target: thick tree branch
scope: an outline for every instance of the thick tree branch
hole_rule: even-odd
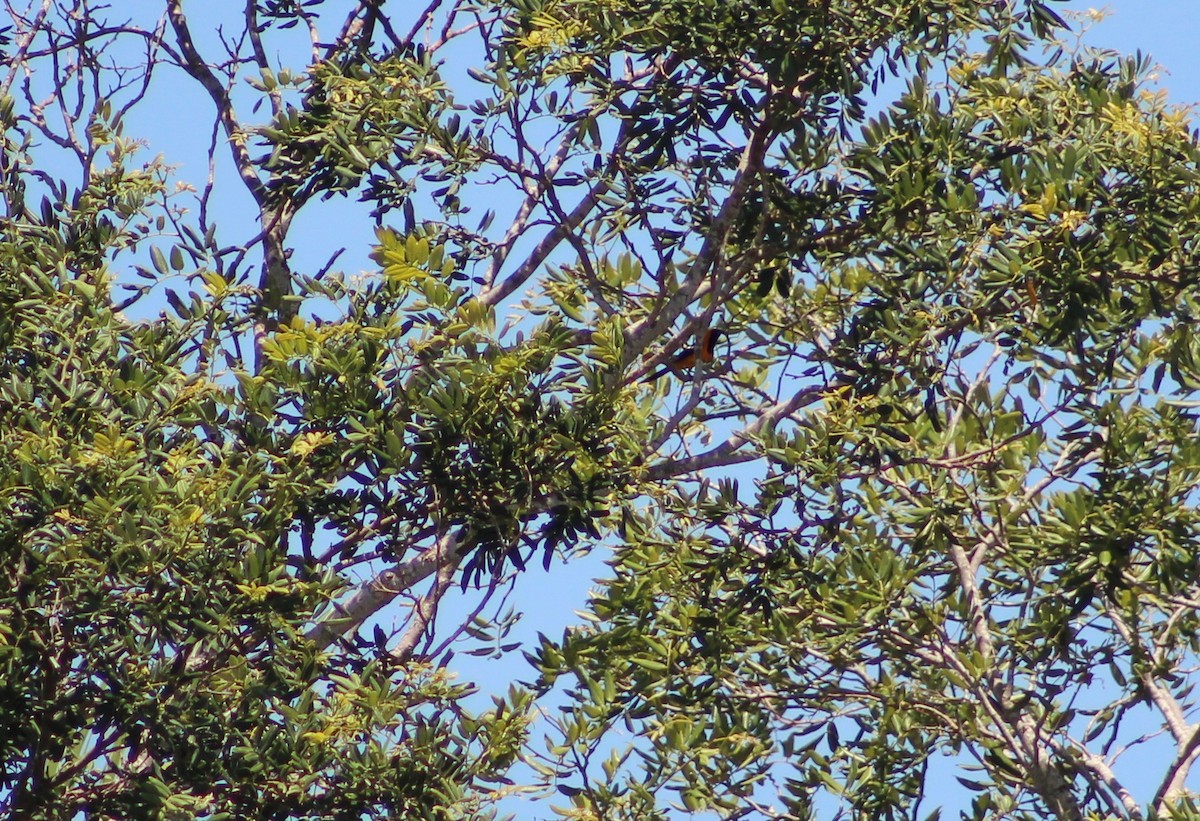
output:
[[[392,568],[382,571],[369,581],[359,586],[347,602],[334,604],[332,615],[312,626],[306,633],[306,638],[322,647],[328,646],[343,636],[356,630],[368,619],[417,583],[445,567],[456,567],[473,545],[468,532],[461,528],[452,531],[438,539],[436,543],[417,556]]]
[[[438,568],[433,585],[427,593],[420,598],[412,610],[411,620],[400,642],[392,652],[393,657],[402,663],[410,659],[421,637],[430,627],[439,603],[451,585],[456,571],[461,562],[461,555],[443,562]]]
[[[1121,782],[1103,757],[1093,754],[1080,744],[1072,744],[1069,749],[1059,749],[1058,754],[1059,758],[1076,757],[1105,789],[1098,791],[1113,798],[1109,805],[1114,813],[1123,812],[1131,819],[1140,819],[1144,817],[1137,800]]]

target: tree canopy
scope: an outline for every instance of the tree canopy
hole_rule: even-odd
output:
[[[1151,60],[1083,48],[1050,2],[1035,0],[429,0],[246,0],[236,8],[50,0],[14,7],[0,43],[0,561],[0,807],[18,818],[486,818],[522,807],[570,818],[936,818],[940,808],[974,818],[1192,818],[1200,732],[1194,697],[1200,624],[1200,336],[1200,149],[1187,117],[1150,84]],[[601,554],[607,566],[576,624],[515,642],[513,604],[545,596],[546,579]],[[177,167],[163,121],[182,145],[201,136],[207,168]],[[487,656],[504,674],[476,682],[459,675],[463,655]]]

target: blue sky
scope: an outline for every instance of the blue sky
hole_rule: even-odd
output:
[[[1159,84],[1168,91],[1173,102],[1188,104],[1200,101],[1200,49],[1197,45],[1196,34],[1200,27],[1200,3],[1189,0],[1118,0],[1105,4],[1072,1],[1064,4],[1053,4],[1056,10],[1063,7],[1081,12],[1096,8],[1106,13],[1105,19],[1092,25],[1085,42],[1127,53],[1140,49],[1150,53],[1163,70],[1160,74]],[[1079,25],[1073,21],[1073,28],[1079,30]]]

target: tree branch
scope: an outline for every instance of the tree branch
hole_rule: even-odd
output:
[[[392,652],[393,657],[402,663],[409,661],[418,642],[429,626],[436,612],[438,604],[452,583],[454,574],[461,562],[462,556],[459,554],[451,557],[439,566],[433,586],[417,603],[413,608],[411,622],[400,642]]]
[[[24,65],[27,54],[33,40],[42,26],[51,4],[51,0],[43,0],[39,11],[28,27],[17,39],[17,47],[9,58],[10,66],[8,74],[4,82],[0,87],[0,95],[7,95],[18,72]],[[16,15],[12,15],[12,19],[17,20]]]
[[[435,544],[411,559],[381,572],[359,587],[346,603],[334,603],[334,615],[313,625],[305,634],[307,639],[322,647],[326,647],[358,628],[368,619],[414,585],[443,567],[456,567],[472,546],[472,542],[466,529],[459,528],[439,538]]]
[[[244,184],[256,203],[261,208],[265,205],[267,197],[266,188],[254,170],[253,163],[245,144],[245,136],[235,115],[233,104],[226,90],[196,49],[194,40],[183,12],[181,0],[167,0],[167,10],[168,18],[176,35],[176,40],[183,59],[181,67],[191,76],[199,82],[213,100],[219,120],[228,139],[235,167]]]
[[[753,441],[756,436],[767,427],[790,415],[801,408],[819,401],[830,388],[825,385],[814,385],[802,389],[785,402],[781,402],[762,412],[755,421],[742,430],[735,433],[715,448],[700,454],[682,459],[660,462],[650,467],[646,476],[653,482],[721,465],[736,464],[760,458],[760,454],[751,452],[737,453],[741,447]]]

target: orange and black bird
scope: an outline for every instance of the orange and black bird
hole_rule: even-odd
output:
[[[683,379],[685,371],[694,366],[698,360],[705,363],[710,363],[714,360],[716,348],[721,338],[728,336],[722,329],[710,328],[703,335],[698,345],[689,348],[678,353],[659,370],[643,379],[646,383],[655,381],[668,373],[674,374],[676,378]]]

